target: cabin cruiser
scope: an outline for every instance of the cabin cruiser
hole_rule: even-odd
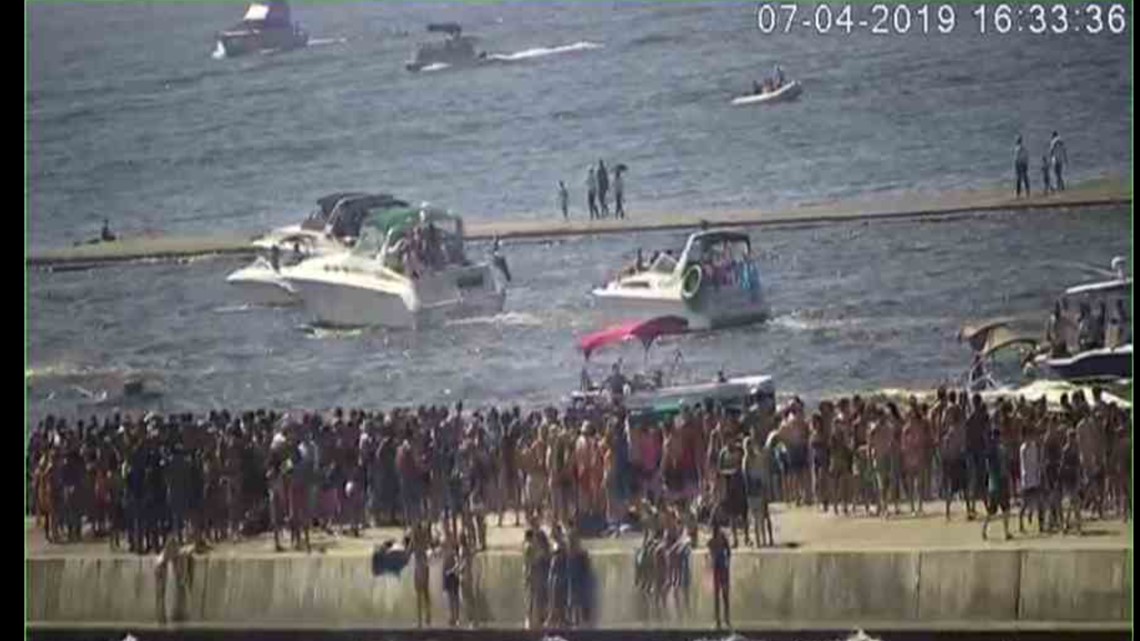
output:
[[[464,253],[462,218],[426,204],[416,207],[388,203],[369,208],[360,237],[349,252],[314,258],[282,270],[283,276],[318,324],[336,327],[382,326],[415,328],[457,318],[495,314],[501,311],[505,300],[506,284],[494,262],[471,263]]]
[[[763,375],[728,376],[721,372],[706,381],[685,377],[681,371],[682,358],[679,350],[674,353],[667,371],[657,368],[627,376],[622,372],[620,360],[614,364],[610,373],[598,386],[593,383],[589,374],[589,359],[597,350],[638,339],[644,348],[646,365],[649,361],[649,352],[654,343],[662,337],[683,334],[691,330],[688,320],[677,316],[665,316],[642,321],[634,321],[589,334],[580,339],[579,346],[587,362],[583,368],[580,389],[570,395],[573,405],[584,406],[620,402],[623,407],[634,413],[651,413],[675,411],[683,407],[714,404],[738,413],[757,406],[763,409],[775,410],[775,386],[771,376]]]
[[[267,50],[287,50],[307,46],[309,34],[291,20],[290,10],[287,3],[281,0],[272,0],[268,2],[255,2],[250,5],[241,23],[218,34],[218,48],[227,58]]]
[[[282,306],[298,302],[294,288],[282,277],[281,268],[295,265],[306,259],[346,252],[351,248],[370,209],[380,207],[408,207],[407,203],[386,194],[369,194],[357,192],[338,192],[318,199],[316,208],[305,222],[276,229],[252,241],[259,255],[251,264],[230,274],[226,280],[240,291],[244,299],[255,305]]]
[[[640,252],[636,264],[626,268],[617,278],[592,292],[599,306],[647,316],[670,315],[685,318],[693,329],[709,329],[758,321],[768,317],[769,309],[752,251],[750,237],[744,233],[726,230],[708,230],[692,234],[678,259],[666,250],[652,257],[647,265],[642,263]]]
[[[428,24],[427,31],[434,33],[443,33],[447,36],[443,41],[424,43],[419,46],[412,59],[405,64],[407,70],[416,72],[432,67],[454,67],[475,65],[484,62],[487,58],[486,52],[477,52],[476,47],[477,39],[471,36],[463,36],[461,26],[454,23],[444,23],[440,24]]]
[[[283,251],[290,250],[303,251],[311,255],[324,255],[341,252],[350,248],[360,232],[361,226],[372,208],[392,206],[408,207],[408,203],[397,199],[388,194],[371,194],[360,192],[338,192],[318,198],[316,207],[303,223],[280,227],[254,239],[252,244],[257,250],[269,251],[274,245]]]

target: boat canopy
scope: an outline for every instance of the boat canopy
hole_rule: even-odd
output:
[[[361,233],[362,224],[379,210],[388,210],[394,208],[406,208],[409,204],[388,194],[379,194],[371,195],[366,194],[346,196],[339,199],[327,218],[332,235],[339,237],[358,237]]]
[[[286,2],[279,0],[271,0],[270,2],[258,3],[252,3],[249,7],[243,19],[246,22],[261,23],[267,25],[290,25],[291,21],[290,10]]]
[[[674,316],[664,316],[648,320],[631,322],[590,334],[582,338],[579,342],[579,346],[587,360],[595,350],[606,346],[634,339],[639,339],[647,350],[658,337],[665,335],[672,335],[685,333],[688,329],[688,321],[682,317]]]
[[[1093,283],[1072,287],[1064,291],[1064,296],[1093,295],[1102,295],[1106,296],[1117,295],[1127,295],[1130,291],[1132,284],[1132,278],[1125,278]]]
[[[704,244],[710,244],[718,242],[742,242],[750,245],[750,236],[746,233],[722,229],[718,229],[695,233],[692,237],[693,241],[698,241]]]

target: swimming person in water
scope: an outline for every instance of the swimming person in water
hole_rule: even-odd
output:
[[[1030,197],[1030,191],[1028,175],[1028,152],[1022,143],[1022,137],[1018,136],[1016,140],[1014,148],[1016,182],[1016,195],[1020,198],[1022,185],[1024,182],[1026,197]]]

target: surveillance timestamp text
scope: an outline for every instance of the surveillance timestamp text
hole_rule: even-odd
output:
[[[1001,3],[995,4],[885,4],[881,3],[827,4],[811,4],[764,2],[758,5],[756,16],[757,28],[764,35],[788,34],[804,32],[820,35],[850,35],[859,34],[882,35],[946,35],[965,30],[973,33],[1006,35],[1011,34],[1052,35],[1081,34],[1118,36],[1128,32],[1130,20],[1130,7],[1123,3],[1046,4],[1042,3],[1022,4]]]

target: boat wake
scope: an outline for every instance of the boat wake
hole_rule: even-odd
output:
[[[215,50],[211,53],[211,57],[216,60],[220,60],[226,58],[226,54],[225,49],[220,40],[216,44]]]
[[[314,47],[335,44],[343,44],[348,42],[348,37],[340,37],[338,38],[310,38],[307,44],[308,47]]]
[[[256,306],[249,304],[242,304],[238,305],[224,306],[213,309],[212,312],[219,314],[229,314],[242,313],[254,310]]]
[[[535,316],[527,313],[517,312],[505,312],[491,316],[475,317],[448,321],[445,325],[450,326],[485,325],[493,325],[523,327],[539,327],[543,325],[542,320]]]
[[[301,325],[300,330],[310,338],[321,340],[334,339],[351,339],[359,337],[372,330],[368,328],[342,328],[324,327],[312,325]]]
[[[834,318],[829,319],[820,317],[816,314],[798,312],[774,317],[771,321],[772,326],[799,332],[838,329],[855,326],[861,324],[861,319],[853,318],[840,319]]]
[[[540,47],[507,54],[489,54],[486,60],[502,62],[513,62],[527,60],[561,54],[599,49],[604,45],[587,41],[581,41],[572,44],[547,48]]]
[[[446,63],[439,62],[428,65],[419,70],[421,73],[426,72],[440,71],[451,67],[452,66]]]

